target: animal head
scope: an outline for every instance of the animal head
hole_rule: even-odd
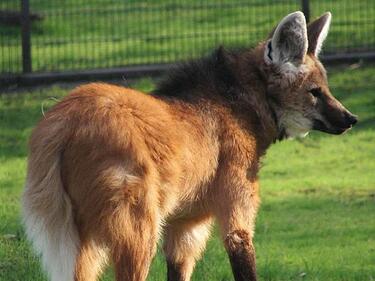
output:
[[[277,120],[280,133],[283,137],[305,136],[311,130],[318,130],[333,134],[340,134],[348,130],[357,122],[357,118],[344,107],[331,93],[328,86],[326,71],[318,58],[322,45],[328,33],[332,15],[328,12],[307,26],[303,13],[295,12],[282,19],[273,32],[267,42],[263,46],[264,58],[268,83],[267,93],[270,98]]]

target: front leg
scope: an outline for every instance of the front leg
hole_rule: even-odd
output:
[[[255,252],[250,234],[245,230],[235,230],[227,235],[225,241],[225,245],[230,261],[232,269],[233,274],[236,281],[257,281],[256,274]]]
[[[258,190],[258,186],[256,181],[255,181],[248,185],[240,187],[234,187],[229,191],[227,191],[227,196],[221,200],[222,204],[218,213],[218,221],[221,227],[221,230],[225,247],[229,257],[234,277],[236,281],[256,281],[256,265],[255,250],[252,241],[256,215],[259,203]]]

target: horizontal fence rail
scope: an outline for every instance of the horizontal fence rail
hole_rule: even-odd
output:
[[[74,0],[58,1],[36,0],[0,0],[0,77],[20,77],[20,73],[27,75],[44,73],[84,71],[96,69],[114,69],[142,65],[162,65],[192,58],[205,54],[218,45],[233,47],[242,47],[253,46],[258,42],[263,40],[281,18],[292,11],[302,10],[308,19],[314,19],[326,11],[331,11],[333,15],[331,30],[325,46],[323,55],[341,57],[349,56],[360,57],[362,53],[367,57],[375,56],[375,0],[346,0],[336,1],[316,0],[312,1],[306,0],[296,1],[284,0],[251,0],[247,1],[237,0],[184,0],[123,1],[113,0]]]

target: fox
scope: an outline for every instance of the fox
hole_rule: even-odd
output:
[[[273,143],[285,139],[306,136],[312,129],[339,136],[357,124],[357,117],[345,108],[330,92],[325,69],[318,57],[331,23],[331,13],[327,12],[308,25],[302,12],[296,11],[283,18],[265,41],[250,49],[232,50],[220,47],[209,56],[181,64],[171,71],[150,94],[128,88],[102,83],[92,83],[78,87],[51,108],[39,122],[30,136],[27,175],[22,201],[22,215],[26,234],[39,256],[51,281],[93,281],[98,279],[106,264],[113,263],[116,281],[145,281],[159,241],[163,241],[163,250],[166,260],[168,281],[190,281],[196,262],[202,255],[214,223],[216,223],[236,281],[257,280],[255,247],[253,243],[255,219],[260,205],[258,172],[262,158]]]

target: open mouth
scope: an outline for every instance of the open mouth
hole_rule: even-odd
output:
[[[341,134],[352,128],[352,125],[349,125],[349,127],[344,127],[346,128],[341,127],[337,127],[327,126],[326,123],[318,119],[314,119],[313,122],[313,129],[332,134]]]

